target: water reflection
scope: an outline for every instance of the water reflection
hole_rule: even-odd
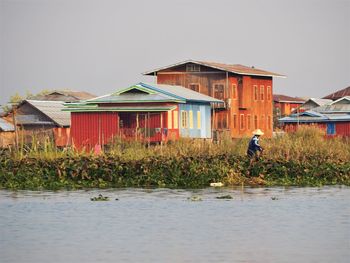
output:
[[[347,262],[350,255],[350,187],[337,187],[309,188],[214,188],[192,190],[174,189],[121,189],[66,191],[51,192],[47,191],[0,191],[0,248],[1,262],[184,262]],[[109,202],[91,202],[90,198],[100,193],[111,198]],[[192,202],[187,199],[193,196],[201,196],[202,202]],[[231,195],[233,199],[220,201],[216,196]]]

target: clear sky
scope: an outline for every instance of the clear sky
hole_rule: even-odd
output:
[[[116,89],[134,84],[140,81],[153,81],[148,77],[141,76],[142,72],[188,59],[193,59],[247,65],[287,75],[287,79],[274,79],[274,92],[294,96],[321,97],[350,85],[350,0],[214,0],[210,1],[204,0],[149,0],[145,1],[125,0],[0,0],[0,104],[4,104],[15,91],[23,94],[27,91],[34,93],[44,89],[60,89],[83,90],[99,95],[109,93]]]

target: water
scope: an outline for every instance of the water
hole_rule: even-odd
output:
[[[323,188],[283,188],[205,189],[197,191],[160,189],[151,190],[141,189],[126,189],[99,191],[64,191],[60,192],[0,191],[0,262],[183,262],[350,262],[350,187],[325,187]],[[112,197],[110,202],[91,202],[90,197],[96,196],[100,193]],[[215,197],[228,194],[233,195],[233,200],[219,200]],[[194,195],[200,196],[204,201],[194,202],[186,199]]]

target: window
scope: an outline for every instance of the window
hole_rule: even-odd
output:
[[[254,92],[254,100],[257,101],[258,99],[258,86],[256,85],[253,86]]]
[[[190,89],[194,91],[199,92],[200,91],[199,84],[197,83],[192,83],[190,84],[189,85],[189,89]]]
[[[168,129],[172,129],[172,111],[168,111]]]
[[[201,129],[201,112],[199,111],[197,111],[197,128],[200,129]]]
[[[251,116],[249,113],[247,116],[247,129],[250,130],[251,128]]]
[[[224,99],[224,85],[222,84],[214,84],[214,93],[213,91],[214,98],[220,99]]]
[[[181,111],[181,128],[186,128],[188,127],[187,123],[188,125],[188,115],[187,111]]]
[[[262,84],[260,87],[260,99],[263,100],[264,100],[264,87]]]
[[[233,116],[233,128],[236,129],[237,127],[237,116],[235,113]]]
[[[258,129],[258,118],[256,114],[254,117],[254,128],[257,129]]]
[[[200,72],[200,65],[196,64],[187,64],[186,67],[186,71],[189,72]]]
[[[267,129],[270,130],[272,126],[271,121],[271,116],[267,116]]]
[[[173,114],[174,114],[173,117],[174,123],[173,127],[174,129],[178,129],[178,111],[174,111]]]
[[[335,135],[336,131],[335,133],[335,123],[327,123],[327,135]]]
[[[192,129],[193,129],[193,112],[191,109],[189,112],[189,128]]]
[[[243,130],[244,128],[244,114],[241,114],[240,117],[240,129]]]
[[[232,99],[237,99],[237,88],[236,84],[233,84],[232,87]]]
[[[271,99],[271,86],[267,86],[267,100],[270,101]]]
[[[263,130],[265,122],[265,117],[263,114],[261,117],[261,124],[260,122],[261,126],[260,129],[261,127]]]
[[[227,126],[227,116],[229,116],[225,113],[226,114],[222,114],[222,128],[225,128],[226,130]]]

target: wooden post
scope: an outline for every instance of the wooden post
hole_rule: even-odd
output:
[[[138,136],[139,124],[139,114],[137,111],[136,116],[136,132],[135,137],[136,135],[136,142],[138,140]]]
[[[11,106],[13,107],[12,113],[13,112],[12,116],[13,118],[13,122],[15,133],[15,145],[17,152],[18,150],[18,131],[17,126],[16,115],[15,117],[16,113],[16,109],[17,110],[15,105]]]

